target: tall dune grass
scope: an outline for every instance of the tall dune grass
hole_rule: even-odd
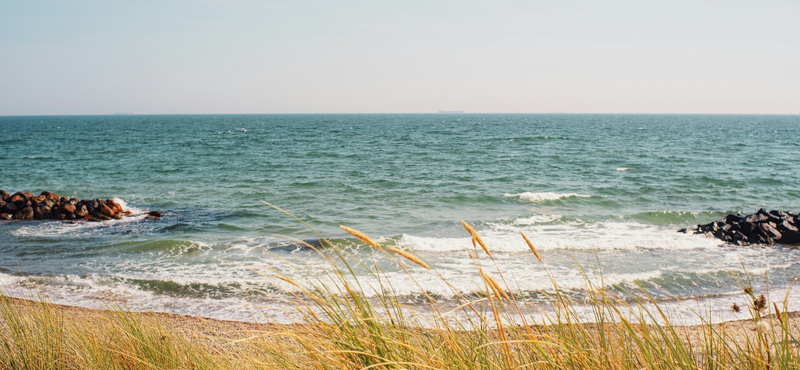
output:
[[[752,320],[730,325],[712,324],[709,315],[697,314],[701,324],[693,327],[680,326],[643,290],[625,300],[595,284],[585,273],[589,298],[579,306],[560,293],[557,281],[549,274],[554,293],[549,307],[537,307],[514,287],[514,276],[506,276],[493,261],[490,248],[470,225],[463,224],[476,246],[470,253],[483,287],[483,294],[466,297],[451,287],[458,306],[446,305],[420,287],[425,305],[412,307],[404,306],[387,276],[373,260],[361,261],[323,238],[321,249],[306,243],[329,263],[325,276],[307,276],[301,281],[277,273],[263,272],[265,278],[280,280],[297,288],[290,302],[303,321],[297,325],[267,326],[230,339],[219,332],[204,333],[186,332],[166,325],[162,316],[133,313],[117,307],[100,312],[71,314],[38,298],[29,302],[0,298],[0,369],[466,369],[799,369],[798,329],[789,316],[786,301],[771,304],[744,281],[742,289],[754,304],[739,309],[750,311]],[[427,273],[437,273],[420,258],[396,246],[382,245],[358,230],[341,227],[378,253],[387,256],[414,279],[410,267],[423,267]],[[519,243],[526,243],[545,272],[548,266],[535,249],[535,243],[522,234]],[[356,264],[369,271],[372,286],[353,271]],[[545,325],[533,323],[534,316],[543,319]],[[592,320],[584,320],[587,309]]]

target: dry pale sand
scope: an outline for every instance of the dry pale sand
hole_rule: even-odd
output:
[[[229,321],[166,313],[146,312],[128,313],[139,317],[144,321],[157,324],[166,331],[181,336],[191,343],[196,343],[217,351],[236,351],[241,343],[245,343],[251,340],[262,340],[267,339],[278,340],[302,332],[313,332],[309,329],[312,324],[263,324],[247,322]],[[722,322],[710,326],[716,334],[728,334],[730,338],[738,338],[744,343],[745,339],[756,337],[753,319]],[[65,316],[65,320],[95,322],[108,319],[110,311],[61,305],[47,304]],[[694,326],[674,326],[680,335],[695,344],[701,345],[701,338],[709,332],[709,326],[692,325]],[[788,313],[789,331],[796,337],[800,336],[800,311]],[[19,299],[7,298],[11,304],[37,309],[41,309],[40,303]],[[762,317],[775,327],[776,332],[780,331],[780,322],[775,315],[766,315]],[[590,323],[581,325],[596,326]]]

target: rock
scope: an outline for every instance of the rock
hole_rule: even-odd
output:
[[[800,232],[795,230],[796,231],[787,230],[789,231],[786,231],[782,232],[782,237],[779,241],[783,244],[791,245],[800,244]]]
[[[23,202],[27,201],[27,198],[22,194],[20,193],[16,193],[10,197],[8,201],[9,202],[14,203],[18,205],[23,203]]]
[[[755,225],[755,224],[748,222],[743,222],[739,224],[740,228],[740,230],[743,234],[748,235],[752,233],[754,229]]]
[[[75,215],[76,217],[81,218],[81,219],[86,217],[89,213],[85,204],[81,204],[76,208]]]
[[[45,219],[47,219],[51,217],[52,209],[43,204],[42,205],[38,205],[34,210],[35,216],[35,218],[40,220]]]
[[[132,213],[124,210],[120,204],[111,199],[103,199],[83,200],[75,198],[65,197],[49,191],[42,191],[40,195],[36,196],[29,192],[18,192],[11,195],[4,191],[0,190],[0,213],[3,215],[0,219],[33,219],[42,220],[47,219],[70,220],[82,219],[94,222],[115,219],[120,219]],[[161,217],[158,211],[154,218]]]
[[[777,225],[777,229],[782,232],[793,231],[798,231],[798,228],[795,226],[790,222],[786,220],[784,220]]]
[[[800,244],[800,216],[796,215],[791,212],[772,210],[768,212],[763,208],[750,215],[730,214],[723,219],[707,224],[699,224],[693,229],[696,233],[709,233],[726,242],[738,245],[761,244]],[[678,232],[685,232],[689,229],[682,229]]]
[[[724,223],[727,224],[734,222],[741,222],[743,217],[744,216],[740,214],[734,215],[735,214],[730,214],[725,218]]]
[[[780,240],[782,236],[780,232],[772,222],[768,222],[760,225],[759,226],[767,235],[770,238],[774,240]]]
[[[153,210],[153,211],[148,212],[148,214],[145,218],[145,220],[156,220],[161,218],[163,216],[162,215],[161,211],[157,210]]]
[[[106,216],[106,217],[110,217],[115,213],[111,210],[112,209],[105,204],[106,203],[101,202],[99,204],[99,210],[100,214]]]
[[[34,218],[34,211],[32,207],[29,206],[24,208],[17,212],[14,216],[15,219],[22,220],[30,220]]]
[[[114,201],[109,199],[106,203],[111,209],[115,214],[118,213],[123,212],[122,206]]]
[[[1,212],[12,214],[16,213],[19,209],[16,205],[16,204],[12,202],[7,202],[4,206],[0,211]]]
[[[739,245],[747,245],[748,243],[747,239],[748,240],[747,236],[738,231],[735,231],[731,232],[731,238],[733,243]]]
[[[44,191],[40,194],[43,195],[48,199],[54,201],[60,201],[61,197],[61,196],[55,193],[47,191]]]
[[[770,218],[764,214],[754,214],[747,216],[744,220],[745,222],[754,223],[758,223],[766,221]]]

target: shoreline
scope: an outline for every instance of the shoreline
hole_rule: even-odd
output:
[[[240,341],[249,338],[253,338],[253,334],[265,334],[269,335],[301,330],[310,326],[321,325],[314,323],[264,323],[221,319],[165,312],[145,311],[131,311],[120,308],[110,307],[106,309],[91,308],[44,302],[0,295],[0,302],[5,301],[18,308],[31,309],[52,309],[70,319],[94,319],[115,314],[121,314],[146,320],[153,320],[177,333],[183,334],[195,339],[200,338],[210,339],[206,343],[224,344],[225,340]],[[694,340],[699,339],[700,334],[710,327],[723,332],[731,333],[743,339],[754,336],[755,324],[752,319],[734,319],[710,324],[670,325],[675,329],[680,330]],[[800,335],[800,311],[790,311],[783,314],[788,318],[788,326]],[[779,320],[770,309],[768,314],[762,315],[762,319],[769,320],[777,328]],[[557,324],[534,324],[529,326],[540,331]],[[573,325],[596,328],[597,322],[581,322]],[[435,331],[428,328],[414,328],[424,331]],[[0,328],[5,323],[0,316]],[[603,325],[612,325],[610,322]],[[656,324],[647,324],[648,327]]]

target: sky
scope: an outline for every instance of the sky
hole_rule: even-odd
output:
[[[0,115],[103,114],[126,112],[145,114],[300,113],[419,113],[453,110],[475,113],[691,113],[800,114],[800,1],[618,1],[468,1],[311,1],[303,0],[279,1],[239,0],[217,1],[79,1],[0,0]]]

